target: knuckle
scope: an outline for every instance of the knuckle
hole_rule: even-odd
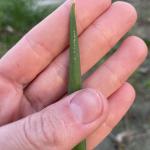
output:
[[[57,130],[52,129],[52,126],[51,129],[50,131],[49,128],[47,124],[46,123],[44,116],[41,115],[40,116],[38,112],[36,115],[32,115],[25,119],[23,127],[23,132],[25,139],[26,142],[30,148],[34,150],[35,149],[50,149],[55,150],[59,142],[57,142],[58,140],[56,139],[58,139],[55,132]],[[51,126],[53,125],[49,125]]]
[[[41,40],[35,39],[33,41],[33,39],[30,34],[30,32],[24,36],[22,40],[23,43],[30,49],[32,54],[33,54],[35,58],[39,60],[44,62],[45,63],[46,63],[50,60],[52,60],[54,55],[55,55],[52,50],[49,49],[45,44],[46,43],[39,41]],[[43,57],[40,56],[42,55]],[[46,59],[43,59],[44,58]]]
[[[62,149],[64,147],[64,143],[66,143],[65,137],[66,137],[65,131],[67,131],[66,126],[64,122],[59,120],[55,115],[51,115],[54,113],[49,113],[46,111],[42,111],[42,112],[32,115],[25,119],[25,120],[23,128],[23,132],[25,139],[30,147],[33,149],[40,149],[44,147],[44,149],[49,149],[56,150],[60,148]],[[63,134],[60,133],[63,131]]]
[[[64,146],[64,142],[66,145],[66,140],[65,140],[67,136],[66,130],[67,131],[68,131],[66,123],[59,117],[59,119],[56,114],[58,113],[54,111],[56,110],[53,110],[53,112],[50,112],[46,110],[42,115],[42,117],[41,117],[43,121],[43,129],[42,129],[45,134],[45,138],[46,136],[47,138],[50,142],[52,147],[58,149],[60,149],[57,147],[59,147],[63,148]],[[64,134],[61,134],[62,133]]]
[[[35,138],[37,133],[35,131],[34,126],[32,120],[32,116],[30,116],[26,118],[23,125],[23,137],[24,137],[26,142],[31,149],[38,149],[38,144],[37,143],[39,142],[36,142],[36,138]]]
[[[112,84],[115,84],[113,85],[118,84],[120,86],[121,86],[125,79],[124,80],[124,75],[123,77],[117,74],[116,73],[116,72],[112,70],[112,68],[108,65],[110,64],[105,64],[107,63],[103,64],[103,66],[106,71],[109,75],[110,78],[111,76],[111,80]]]
[[[2,89],[7,91],[8,92],[14,93],[14,95],[17,95],[20,91],[21,93],[22,88],[23,87],[11,79],[7,77],[4,75],[0,74],[0,88],[2,88]]]
[[[48,141],[50,145],[54,147],[59,144],[59,140],[57,130],[58,130],[56,125],[55,122],[54,116],[52,120],[51,115],[48,117],[44,114],[46,113],[43,113],[40,118],[41,122],[42,126],[41,124],[41,128],[43,136],[43,139],[44,137],[45,141]]]
[[[26,93],[24,93],[33,110],[36,112],[37,112],[43,109],[45,106],[43,103],[43,98],[40,97],[42,96],[38,93],[34,91],[36,90],[33,90],[32,86],[31,89],[29,86],[28,89],[24,92]]]
[[[117,33],[114,33],[114,32],[111,28],[107,29],[105,25],[100,21],[99,20],[94,23],[93,24],[93,32],[95,33],[95,37],[100,41],[103,41],[100,43],[104,43],[103,44],[107,49],[111,49],[114,45],[115,42],[113,41],[116,41],[115,37],[111,38],[112,36],[113,35]]]
[[[68,67],[68,63],[67,65],[68,62],[65,62],[64,64],[64,62],[60,60],[62,62],[60,63],[59,61],[55,61],[52,63],[54,63],[56,75],[61,75],[62,77],[64,73],[65,75],[66,67]]]
[[[117,124],[116,121],[116,116],[114,114],[110,114],[110,112],[107,119],[102,125],[102,128],[106,128],[104,129],[108,131],[111,132],[116,125]]]
[[[0,111],[0,118],[1,118],[0,122],[0,126],[10,122],[10,121],[14,121],[18,119],[18,109],[20,106],[20,99],[22,95],[22,86],[21,86],[14,81],[12,81],[6,77],[1,75],[0,76],[0,91],[1,103],[4,105],[0,105],[1,110]],[[10,104],[12,100],[15,101],[15,102],[10,105]],[[6,108],[2,106],[6,105],[7,103],[7,107]],[[9,108],[9,112],[8,110]]]

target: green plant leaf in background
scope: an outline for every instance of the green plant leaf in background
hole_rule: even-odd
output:
[[[0,0],[0,56],[1,56],[18,41],[21,37],[35,25],[38,23],[45,17],[54,11],[60,4],[51,4],[44,6],[42,6],[37,4],[37,0]]]

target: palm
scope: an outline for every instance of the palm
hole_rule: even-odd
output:
[[[1,76],[0,81],[0,100],[1,98],[0,124],[2,125],[12,121],[18,120],[18,119],[40,110],[60,99],[66,93],[67,79],[68,55],[67,50],[68,44],[68,33],[69,11],[70,5],[68,1],[64,5],[47,18],[35,28],[28,33],[24,38],[3,57],[0,62],[0,72]],[[135,23],[136,17],[135,10],[128,4],[119,2],[114,4],[108,9],[110,2],[109,0],[102,1],[97,1],[91,4],[87,3],[86,8],[79,9],[83,5],[80,1],[77,7],[78,28],[81,53],[81,58],[82,74],[88,70],[112,48],[118,41],[131,27]],[[110,114],[115,114],[106,120],[107,127],[106,125],[99,129],[103,136],[99,137],[98,141],[104,137],[118,122],[133,102],[134,96],[133,89],[127,84],[122,87],[118,92],[116,92],[134,71],[142,62],[146,55],[146,48],[143,42],[138,37],[129,37],[123,44],[118,51],[114,54],[93,74],[84,82],[84,87],[90,87],[101,91],[105,96],[110,97],[110,95],[117,95],[118,100],[110,100]],[[126,99],[130,99],[127,103]],[[122,109],[115,109],[117,108],[124,108]]]

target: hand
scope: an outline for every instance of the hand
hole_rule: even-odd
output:
[[[39,149],[50,150],[67,150],[71,149],[82,140],[87,137],[87,144],[88,150],[92,149],[107,136],[118,123],[133,103],[135,96],[134,90],[130,84],[125,82],[128,78],[144,60],[147,54],[147,48],[143,41],[139,38],[134,36],[128,37],[117,51],[107,60],[84,82],[84,89],[69,96],[63,97],[66,92],[67,80],[68,54],[67,50],[68,44],[69,24],[70,2],[68,0],[52,14],[26,34],[0,61],[0,125],[0,147],[4,150],[34,150]],[[81,58],[82,74],[88,70],[114,46],[120,39],[135,23],[137,15],[135,10],[130,4],[123,2],[118,2],[111,4],[110,0],[77,0],[77,22],[81,53]]]

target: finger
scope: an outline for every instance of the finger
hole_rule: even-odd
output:
[[[56,150],[67,150],[71,149],[88,135],[92,133],[97,127],[103,123],[106,118],[108,113],[107,100],[101,94],[94,90],[90,89],[86,89],[75,93],[70,96],[66,97],[62,100],[57,103],[52,105],[48,107],[44,110],[15,123],[0,128],[0,141],[1,149],[22,150],[26,150],[30,149],[35,150],[40,149],[49,150],[47,149]],[[9,138],[9,142],[7,142],[8,140]]]
[[[132,105],[135,98],[135,92],[133,88],[130,84],[126,83],[123,86],[109,98],[109,114],[107,118],[103,124],[103,125],[98,128],[94,133],[87,138],[87,144],[88,150],[91,150],[95,148],[98,144],[104,140],[104,139],[112,130],[119,122],[123,117],[131,106]]]
[[[19,112],[18,108],[20,107],[20,100],[22,96],[22,91],[21,93],[20,89],[14,88],[14,87],[9,81],[4,78],[0,76],[0,126],[9,122],[17,119],[18,117],[18,110]]]
[[[68,45],[69,25],[69,18],[71,1],[68,0],[59,8],[53,13],[35,27],[15,46],[0,60],[0,74],[12,80],[17,82],[17,83],[25,85],[34,79],[37,75],[39,73]],[[87,0],[86,2],[83,0],[77,0],[77,22],[79,34],[86,28],[100,15],[110,6],[111,0]]]
[[[135,10],[130,4],[122,2],[118,2],[113,4],[110,8],[110,9],[97,19],[95,23],[90,26],[80,37],[79,39],[81,52],[81,59],[82,73],[85,73],[92,66],[110,50],[116,43],[131,27],[135,22],[136,18],[136,12]],[[26,96],[30,99],[31,103],[36,104],[39,109],[48,104],[60,98],[66,91],[67,79],[68,57],[67,52],[65,52],[57,58],[37,79],[30,85],[26,91]],[[53,89],[54,90],[50,91],[50,84]],[[122,18],[123,15],[123,20]],[[113,19],[116,18],[115,20]]]
[[[125,40],[121,46],[118,51],[117,51],[100,67],[95,71],[93,75],[92,75],[86,80],[84,85],[85,87],[89,87],[102,91],[103,94],[107,97],[109,96],[119,88],[131,75],[139,66],[145,59],[147,55],[147,47],[143,41],[137,37],[133,36],[131,36]]]

